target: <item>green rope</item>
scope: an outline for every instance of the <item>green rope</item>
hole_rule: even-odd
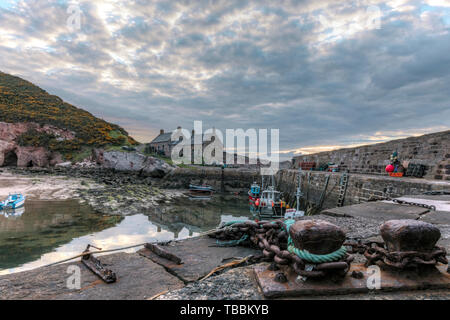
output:
[[[343,246],[339,249],[331,253],[322,255],[313,254],[309,252],[306,250],[301,250],[297,248],[293,245],[289,245],[287,250],[291,253],[295,254],[300,257],[300,258],[309,262],[316,263],[320,263],[331,262],[339,260],[346,254],[347,249]]]
[[[247,221],[248,220],[233,220],[235,221],[224,222],[222,226],[223,227],[230,226],[234,224],[241,223],[243,223]]]
[[[221,242],[222,241],[216,240],[217,247],[218,246],[224,247],[227,246],[236,246],[245,241],[246,239],[247,241],[248,235],[246,234],[244,234],[241,238],[237,240],[233,240]],[[247,221],[248,220],[235,220],[233,221],[226,222],[220,227],[228,227],[233,225],[234,224],[243,223]]]
[[[288,248],[287,248],[289,252],[295,254],[302,259],[309,262],[316,263],[321,263],[337,261],[344,257],[347,251],[345,247],[343,246],[339,249],[331,253],[322,255],[314,254],[311,253],[306,250],[301,250],[296,248],[290,235],[289,234],[289,228],[297,221],[293,219],[284,220],[284,224],[286,225],[286,231],[289,236],[288,239]],[[248,234],[244,234],[240,239],[221,242],[218,240],[215,241],[218,246],[236,246],[248,239]],[[223,227],[230,226],[237,223],[241,223],[246,221],[230,221],[225,223],[224,223]],[[272,224],[276,223],[275,221],[271,221]]]
[[[346,253],[347,249],[343,246],[339,249],[331,253],[322,255],[314,254],[311,253],[306,250],[301,250],[295,247],[292,239],[289,233],[289,229],[296,221],[293,219],[289,219],[285,221],[286,229],[287,234],[289,235],[288,240],[288,252],[295,254],[302,259],[314,263],[318,263],[331,262],[336,261],[342,258]]]
[[[236,246],[243,242],[244,241],[248,238],[248,235],[246,234],[244,234],[241,238],[237,240],[233,240],[221,242],[218,240],[216,240],[217,247],[218,246],[222,247],[231,246]]]

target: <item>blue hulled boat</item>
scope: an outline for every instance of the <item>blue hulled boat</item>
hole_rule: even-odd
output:
[[[12,209],[16,209],[21,207],[24,205],[26,197],[19,193],[13,193],[15,194],[10,194],[6,200],[0,202],[0,210],[6,209],[8,208]]]

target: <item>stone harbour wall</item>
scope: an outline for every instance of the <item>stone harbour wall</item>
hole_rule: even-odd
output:
[[[348,181],[347,190],[345,196],[344,205],[350,205],[365,202],[371,199],[376,199],[388,195],[392,197],[398,197],[406,195],[418,195],[428,191],[445,191],[450,192],[450,182],[446,181],[431,180],[405,177],[398,178],[385,175],[369,175],[350,173],[348,176]],[[329,208],[336,207],[339,194],[339,185],[342,173],[336,173],[316,171],[302,171],[302,191],[307,199],[317,204],[325,187],[327,176],[330,176],[328,186],[325,193],[325,199],[323,204],[323,208]],[[298,170],[291,169],[278,171],[276,179],[278,188],[288,197],[294,195],[296,189]]]
[[[255,169],[231,168],[226,168],[222,170],[220,167],[196,167],[192,166],[187,168],[179,167],[167,174],[160,182],[163,186],[171,188],[188,188],[190,184],[200,185],[201,184],[206,184],[212,186],[216,191],[231,192],[238,192],[245,193],[249,190],[250,186],[253,181],[260,181],[259,170]]]
[[[450,130],[416,137],[412,137],[381,143],[353,148],[348,148],[295,157],[293,160],[293,167],[298,168],[301,162],[316,162],[317,167],[318,165],[332,162],[340,166],[341,171],[345,170],[356,173],[375,174],[385,173],[385,168],[393,151],[397,151],[399,155],[399,160],[411,163],[424,165],[426,168],[425,178],[429,179],[446,180],[450,180]]]

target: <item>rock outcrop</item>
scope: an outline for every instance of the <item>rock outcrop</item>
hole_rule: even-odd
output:
[[[168,172],[172,171],[175,167],[168,164],[162,160],[135,152],[107,151],[103,151],[98,149],[93,151],[94,160],[103,167],[108,169],[112,169],[120,171],[128,171],[139,172],[141,176],[145,176],[159,178],[165,176]]]
[[[18,145],[16,139],[22,134],[30,130],[35,130],[38,132],[46,132],[54,135],[60,139],[67,140],[73,139],[75,135],[73,132],[65,130],[49,125],[42,126],[36,123],[10,123],[0,122],[0,166],[12,166],[27,167],[32,166],[45,167],[56,164],[63,161],[62,156],[58,153],[48,151],[45,147],[26,147]]]
[[[45,167],[49,165],[49,161],[51,158],[51,154],[46,148],[42,147],[22,147],[18,146],[15,150],[17,157],[17,167],[30,167],[32,166]]]

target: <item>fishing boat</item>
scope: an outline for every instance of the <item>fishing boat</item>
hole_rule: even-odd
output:
[[[286,209],[285,216],[285,218],[291,218],[300,217],[305,215],[305,211],[300,210],[300,198],[303,194],[301,191],[301,176],[302,170],[300,167],[298,170],[297,182],[296,199],[296,208],[292,208]]]
[[[21,207],[24,205],[26,197],[19,193],[12,193],[14,194],[9,194],[8,198],[5,200],[0,202],[0,210],[11,208],[9,209],[16,209]]]
[[[189,187],[189,191],[188,196],[192,198],[204,198],[211,197],[214,191],[214,190],[211,186],[205,185],[194,185],[190,184]]]
[[[264,179],[262,176],[262,192],[252,192],[252,187],[249,192],[249,197],[250,209],[253,214],[254,218],[259,219],[272,219],[283,218],[286,210],[286,204],[281,198],[282,193],[276,190],[274,186],[274,177],[272,176],[272,181],[271,185],[264,189]],[[254,187],[253,191],[258,191],[259,185],[253,184],[252,186]],[[254,196],[256,197],[254,203],[250,202],[250,197],[253,198]],[[259,198],[255,196],[260,195]]]
[[[256,182],[252,182],[254,183],[251,186],[249,192],[248,190],[248,195],[250,210],[253,213],[257,208],[255,204],[258,199],[260,198],[261,194],[261,189],[260,185]]]

